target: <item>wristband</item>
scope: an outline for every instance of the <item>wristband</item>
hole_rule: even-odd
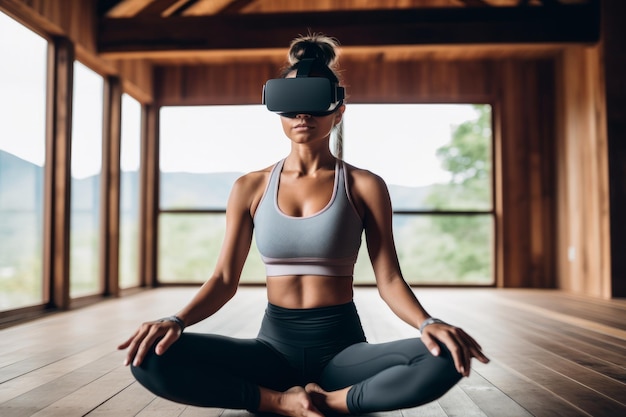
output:
[[[169,321],[176,323],[180,328],[181,333],[183,332],[186,326],[182,319],[181,319],[175,315],[167,317],[158,320],[162,322]]]
[[[436,318],[431,317],[427,319],[420,325],[419,331],[420,329],[420,333],[423,333],[424,328],[432,324],[448,324],[441,320]]]

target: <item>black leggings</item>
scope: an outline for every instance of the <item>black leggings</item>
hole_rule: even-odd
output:
[[[151,352],[139,367],[132,367],[132,371],[137,380],[155,394],[170,400],[191,405],[257,411],[260,399],[259,386],[282,392],[295,385],[303,386],[310,382],[317,382],[324,390],[331,391],[352,386],[348,393],[347,402],[351,414],[358,414],[414,407],[431,401],[441,396],[460,380],[449,351],[443,346],[439,357],[431,355],[418,337],[377,344],[367,344],[354,303],[343,305],[310,309],[287,309],[269,304],[257,339],[241,339],[209,334],[185,333],[161,357]]]

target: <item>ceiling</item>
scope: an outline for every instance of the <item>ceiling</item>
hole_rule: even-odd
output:
[[[570,43],[595,43],[599,37],[599,0],[295,0],[98,0],[98,52],[113,59],[149,59],[158,63],[185,63],[283,54],[291,39],[305,32],[321,32],[339,39],[343,49],[356,51],[395,50],[405,54],[415,50],[444,54],[454,50],[456,55],[478,50],[496,52],[506,45],[512,49],[541,51],[557,44]]]

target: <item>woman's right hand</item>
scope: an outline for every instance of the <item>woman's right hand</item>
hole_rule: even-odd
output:
[[[157,355],[162,355],[180,336],[182,332],[180,326],[175,322],[167,320],[157,320],[143,323],[128,340],[118,346],[118,350],[128,349],[127,355],[124,364],[126,366],[132,363],[135,366],[139,366],[157,340],[162,338],[155,347],[155,351]]]

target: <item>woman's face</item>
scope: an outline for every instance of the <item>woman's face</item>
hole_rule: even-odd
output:
[[[342,119],[343,112],[345,111],[345,105],[341,105],[336,111],[329,115],[323,116],[312,116],[308,114],[297,114],[296,117],[290,117],[280,116],[283,129],[286,135],[295,143],[309,143],[324,139],[328,140],[333,129]]]

